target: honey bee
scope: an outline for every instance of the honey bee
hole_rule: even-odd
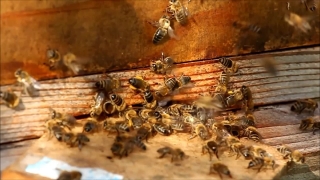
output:
[[[172,127],[169,125],[167,125],[161,122],[157,122],[152,125],[155,130],[160,134],[164,136],[168,136],[172,134],[173,132]]]
[[[75,142],[74,143],[78,145],[79,150],[81,151],[83,145],[90,141],[90,140],[85,134],[81,133],[77,133],[76,136]]]
[[[140,91],[145,92],[146,90],[150,90],[150,86],[149,83],[144,80],[143,77],[139,76],[135,76],[137,77],[133,77],[128,80],[130,85],[129,87],[135,91]]]
[[[166,154],[170,154],[172,155],[171,160],[172,163],[174,160],[178,160],[180,157],[180,161],[181,159],[182,161],[185,156],[185,153],[180,149],[178,148],[174,149],[170,147],[166,147],[168,146],[161,148],[156,151],[160,154],[162,155],[158,158],[163,158]]]
[[[210,167],[209,171],[209,175],[212,174],[218,173],[219,176],[222,180],[222,174],[229,176],[231,179],[232,177],[231,172],[229,170],[227,166],[221,163],[217,162],[218,163],[213,163]]]
[[[297,112],[298,114],[302,114],[301,113],[304,109],[308,109],[312,111],[314,115],[314,111],[318,108],[318,103],[315,101],[311,99],[307,99],[305,100],[299,100],[294,103],[291,107],[291,111]]]
[[[317,5],[315,0],[302,0],[306,7],[306,9],[312,11],[312,12],[316,10],[317,9]]]
[[[266,58],[262,59],[262,65],[267,71],[268,72],[272,75],[275,76],[277,75],[277,63],[274,58],[275,57],[269,57],[271,58]]]
[[[219,83],[215,90],[216,93],[220,93],[225,95],[227,93],[228,89],[228,85],[230,78],[229,74],[223,71],[220,76],[219,79]]]
[[[144,109],[141,109],[138,113],[141,118],[145,120],[148,120],[155,116],[155,113],[156,111],[152,109],[142,108]],[[156,113],[159,113],[160,117],[161,116],[159,112]],[[155,121],[157,121],[156,119]]]
[[[61,55],[59,52],[59,51],[52,49],[47,49],[47,56],[49,64],[46,65],[48,65],[50,70],[54,70],[60,67],[61,67],[62,63],[61,58],[62,60]]]
[[[220,58],[218,61],[224,66],[224,70],[226,73],[235,74],[240,74],[240,72],[238,72],[239,66],[236,62],[231,60],[231,59],[223,57],[224,58]]]
[[[0,92],[0,97],[5,101],[7,106],[10,108],[15,108],[19,105],[20,101],[20,99],[14,92],[4,91],[5,92],[1,91]]]
[[[82,133],[83,132],[90,133],[95,133],[99,131],[100,129],[99,123],[94,119],[90,118],[92,119],[86,120],[88,121],[84,124],[83,129]]]
[[[174,60],[170,57],[168,57],[164,58],[164,54],[162,51],[162,56],[159,60],[153,61],[153,59],[150,63],[150,69],[151,71],[156,73],[157,74],[165,74],[170,70],[171,72],[171,68],[172,70],[174,64]]]
[[[168,115],[173,116],[180,116],[182,115],[181,108],[185,105],[181,104],[173,104],[169,106],[168,106],[165,111]]]
[[[145,108],[154,109],[158,106],[158,102],[156,98],[150,90],[147,90],[143,93],[143,97],[145,101],[145,105],[144,106]]]
[[[241,90],[237,89],[232,91],[233,94],[232,94],[227,97],[226,96],[225,103],[228,108],[229,107],[236,105],[236,104],[244,99],[244,96]]]
[[[274,170],[275,166],[275,162],[272,158],[268,157],[262,157],[264,158],[259,157],[255,157],[254,159],[249,162],[248,169],[254,167],[261,166],[258,168],[258,172],[260,172],[260,170],[264,167],[271,166]]]
[[[93,118],[100,115],[102,113],[103,109],[102,105],[106,98],[104,92],[100,91],[101,92],[97,92],[94,99],[95,99],[95,104],[91,106],[90,115]]]
[[[127,105],[123,98],[120,96],[116,94],[110,94],[111,104],[115,107],[118,112],[122,112],[127,106]]]
[[[155,91],[156,96],[161,97],[165,96],[172,92],[174,90],[178,88],[179,88],[179,82],[174,78],[165,78],[164,86],[163,84],[159,89]]]
[[[53,134],[55,136],[58,141],[62,141],[63,134],[65,133],[65,130],[59,126],[56,122],[52,120],[48,120],[47,122],[46,120],[45,127],[47,128],[48,134],[48,140],[50,140]]]
[[[133,129],[138,129],[143,125],[144,121],[141,117],[138,116],[136,111],[132,109],[129,109],[129,110],[125,112],[125,117],[128,121],[128,125],[131,127],[133,127]]]
[[[77,171],[62,171],[59,176],[57,180],[81,180],[82,174],[81,172]]]
[[[151,137],[156,135],[157,131],[155,131],[153,127],[148,123],[144,123],[142,127],[138,129],[137,134],[138,135],[136,135],[139,140],[142,141],[145,139],[147,143],[149,141],[147,140]]]
[[[233,27],[234,27],[241,30],[242,32],[247,31],[248,31],[259,34],[261,31],[261,27],[260,27],[257,25],[243,21],[235,21],[234,23],[233,21],[233,25],[232,23]]]
[[[185,25],[187,22],[188,11],[187,10],[179,0],[169,0],[169,5],[166,10],[166,12],[168,12],[172,14],[175,18],[181,25]]]
[[[253,145],[251,146],[250,146],[246,149],[248,149],[248,156],[250,156],[253,160],[255,157],[259,157],[261,158],[265,157],[269,157],[269,155],[266,150],[259,146]]]
[[[254,105],[252,95],[252,93],[249,87],[243,85],[241,88],[241,90],[243,97],[243,101],[244,99],[243,103],[245,107],[245,111],[246,115],[248,115],[252,113],[254,109]]]
[[[186,124],[182,122],[173,122],[169,125],[171,126],[173,130],[183,132],[188,131]]]
[[[229,121],[233,123],[236,125],[240,126],[244,128],[247,128],[249,126],[255,126],[255,117],[251,114],[246,115],[248,116],[243,116],[232,119],[234,120]]]
[[[205,150],[206,151],[209,153],[210,161],[212,160],[212,153],[213,155],[214,153],[217,158],[218,160],[219,158],[218,154],[219,144],[214,141],[210,140],[212,141],[205,142],[207,143],[204,146],[203,144],[202,150],[202,154],[205,154]]]
[[[299,129],[304,130],[305,130],[312,127],[314,123],[314,119],[312,117],[305,119],[301,120],[301,122],[299,128]]]
[[[170,21],[170,17],[169,17],[165,15],[161,17],[158,22],[154,23],[151,23],[153,26],[158,27],[158,28],[155,33],[153,37],[153,44],[156,44],[160,42],[166,35],[168,33],[171,38],[174,38],[178,40],[180,39],[174,34],[174,30],[171,28]]]
[[[179,86],[178,88],[180,88],[184,86],[185,86],[191,82],[191,77],[189,76],[181,75],[178,80]]]
[[[110,119],[103,121],[103,129],[107,131],[119,131],[128,132],[130,131],[130,127],[127,122],[121,121],[107,121],[110,120]]]
[[[95,87],[99,90],[103,90],[108,93],[120,88],[121,84],[120,80],[118,79],[120,78],[115,78],[110,76],[106,76],[109,78],[102,80],[98,81],[95,83]]]
[[[140,140],[136,137],[129,136],[125,136],[124,138],[119,139],[119,137],[118,135],[117,141],[114,142],[111,148],[113,155],[118,156],[119,156],[120,160],[123,156],[128,156],[128,154],[132,152],[134,148],[134,144],[135,145],[140,148],[140,149],[145,150],[147,149],[146,145]]]
[[[204,125],[201,123],[195,123],[197,124],[192,124],[192,134],[189,138],[189,140],[195,138],[193,137],[199,136],[202,140],[206,140],[210,138],[211,137],[208,130],[205,125]]]
[[[54,109],[50,108],[49,107],[50,115],[49,113],[49,118],[50,118],[56,121],[58,125],[67,127],[69,130],[77,124],[76,119],[75,117],[69,114],[65,114],[65,113],[63,114],[55,111]]]
[[[40,83],[38,82],[25,71],[24,71],[20,69],[16,70],[14,74],[17,79],[18,83],[23,85],[24,86],[24,90],[23,92],[28,94],[28,95],[32,97],[37,96],[39,95],[37,91],[38,90],[40,89]]]
[[[226,107],[225,99],[223,94],[218,93],[213,96],[215,97],[207,96],[203,96],[198,99],[195,101],[195,105],[198,107],[203,107],[209,109],[213,109],[219,111],[221,111],[225,109]]]
[[[315,131],[320,129],[320,122],[314,122],[312,126],[313,134],[314,135],[315,135]]]
[[[66,67],[76,75],[80,73],[80,72],[85,69],[84,68],[78,61],[79,61],[77,57],[73,54],[72,53],[68,53],[63,56],[63,62]]]
[[[243,132],[243,134],[241,134],[241,137],[245,137],[251,139],[251,140],[259,142],[262,138],[260,134],[255,127],[251,126],[247,127]]]
[[[289,147],[285,145],[280,145],[282,146],[278,146],[277,149],[283,156],[284,159],[288,159],[288,157],[291,162],[299,162],[303,163],[305,162],[305,158],[300,151],[296,150],[293,150],[289,148]]]
[[[292,26],[296,29],[298,29],[305,33],[308,33],[311,29],[311,27],[308,21],[310,20],[310,18],[304,17],[302,17],[294,13],[290,12],[290,14],[286,14],[284,18],[284,19],[288,24]]]

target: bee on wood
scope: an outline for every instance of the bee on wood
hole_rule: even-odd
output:
[[[0,91],[0,96],[6,103],[7,107],[12,108],[16,108],[20,103],[20,99],[14,92],[4,91]]]
[[[45,126],[47,128],[48,134],[48,140],[50,140],[53,134],[55,136],[58,141],[62,141],[63,134],[65,133],[65,130],[58,125],[55,121],[51,119],[51,120],[46,121]]]
[[[245,145],[241,144],[243,143],[237,142],[239,143],[232,143],[229,148],[230,148],[230,150],[234,153],[236,153],[236,159],[238,159],[242,154],[243,156],[243,150],[246,148]]]
[[[83,145],[90,141],[90,140],[85,134],[81,133],[77,133],[76,136],[75,142],[74,143],[78,145],[79,150],[81,151]]]
[[[110,76],[106,76],[109,78],[102,80],[98,81],[95,83],[95,87],[99,90],[103,90],[107,93],[112,92],[115,90],[119,89],[121,85],[121,83],[119,79],[120,78],[115,78]]]
[[[142,127],[138,129],[137,133],[136,137],[137,135],[138,140],[142,141],[145,140],[146,140],[147,143],[149,141],[147,140],[151,137],[155,136],[157,132],[158,131],[155,131],[153,127],[152,127],[150,123],[144,123]]]
[[[126,132],[130,132],[130,126],[124,121],[113,121],[109,119],[108,119],[103,122],[103,129],[107,131],[113,131],[111,132],[119,131]]]
[[[234,124],[244,128],[244,129],[248,127],[249,126],[255,126],[255,117],[251,114],[246,115],[248,116],[243,116],[235,118],[232,120],[229,121],[233,123],[234,123]]]
[[[178,160],[180,157],[180,161],[181,159],[182,161],[185,156],[185,154],[182,150],[178,148],[174,149],[170,147],[166,147],[168,146],[161,148],[156,151],[160,154],[162,155],[158,158],[163,158],[166,154],[170,154],[172,156],[171,158],[171,162],[175,161],[173,160]]]
[[[213,109],[219,111],[221,111],[225,109],[226,108],[226,104],[225,99],[223,94],[218,93],[213,96],[215,97],[207,96],[203,96],[198,99],[195,101],[195,105],[198,107],[203,107],[209,109]]]
[[[81,172],[77,171],[62,171],[59,176],[57,180],[81,180],[82,174]]]
[[[172,134],[173,132],[172,127],[169,125],[167,125],[161,122],[157,122],[152,125],[155,130],[160,134],[164,136],[168,136]]]
[[[314,135],[315,135],[315,131],[320,129],[320,122],[314,122],[312,126],[313,134]]]
[[[153,37],[152,42],[153,40],[153,44],[158,44],[168,33],[170,37],[179,40],[179,38],[174,34],[174,30],[171,28],[170,21],[170,17],[169,17],[165,15],[161,17],[158,22],[153,23],[149,22],[152,25],[158,28],[154,34]]]
[[[269,155],[266,150],[259,146],[253,145],[251,146],[250,146],[246,149],[248,149],[248,154],[253,160],[255,157],[259,157],[261,158],[265,157],[269,157]]]
[[[229,170],[227,166],[221,163],[213,163],[210,167],[209,172],[209,176],[210,174],[214,174],[218,173],[219,176],[222,180],[222,174],[229,176],[231,179],[232,177],[231,172]]]
[[[127,105],[123,98],[120,96],[116,94],[110,94],[110,97],[109,95],[111,102],[111,104],[115,107],[118,112],[120,112],[124,111],[127,106]]]
[[[231,59],[223,57],[223,58],[218,59],[219,62],[223,65],[224,69],[224,70],[226,73],[235,74],[240,74],[240,72],[238,72],[239,66],[236,62],[231,60]]]
[[[195,123],[197,124],[192,124],[192,134],[189,138],[189,140],[195,138],[197,136],[199,136],[202,140],[206,140],[210,138],[211,137],[209,132],[205,125],[204,125],[201,123]]]
[[[284,18],[284,19],[289,25],[295,27],[293,28],[298,29],[305,33],[308,33],[312,28],[308,21],[310,20],[310,18],[304,17],[302,17],[294,13],[290,12],[290,14],[286,14]]]
[[[76,119],[75,117],[69,114],[64,113],[60,113],[51,108],[49,108],[50,113],[49,114],[49,118],[50,118],[56,121],[58,125],[66,127],[70,130],[77,124]]]
[[[162,56],[159,60],[153,61],[153,59],[150,63],[150,69],[151,71],[156,73],[157,74],[165,74],[170,70],[171,72],[171,68],[172,70],[174,64],[174,60],[170,57],[168,57],[164,58],[164,54],[162,51]]]
[[[90,133],[95,133],[100,131],[100,127],[98,121],[97,121],[94,119],[90,118],[90,120],[86,120],[88,121],[84,124],[83,129],[82,133],[83,132]]]
[[[210,161],[212,160],[212,154],[216,154],[214,155],[218,158],[216,159],[219,159],[219,155],[218,157],[219,153],[218,155],[219,144],[214,141],[210,140],[212,141],[205,142],[207,143],[204,146],[203,144],[202,150],[202,154],[205,154],[205,150],[206,151],[209,153]]]
[[[64,133],[62,136],[62,140],[60,141],[64,142],[71,147],[73,147],[75,142],[76,136],[71,132],[67,132],[69,133]]]
[[[315,101],[311,99],[306,99],[304,100],[297,100],[291,107],[291,111],[296,112],[299,114],[301,114],[301,113],[304,109],[308,109],[312,111],[314,115],[314,111],[318,108],[318,103]]]
[[[113,155],[118,156],[119,156],[120,160],[123,156],[128,156],[128,154],[132,152],[134,148],[134,146],[136,146],[143,150],[146,150],[147,148],[145,144],[138,138],[133,136],[127,135],[123,137],[120,135],[119,134],[116,138],[116,140],[113,144],[111,148]]]
[[[155,91],[156,96],[161,97],[162,97],[167,95],[176,89],[180,88],[179,87],[179,82],[174,78],[165,78],[164,86],[163,84],[159,89]]]
[[[144,107],[147,108],[151,109],[155,109],[158,105],[158,102],[156,98],[150,90],[145,90],[147,91],[143,92],[143,96],[145,103]]]
[[[45,63],[48,67],[49,66],[50,71],[51,70],[54,70],[61,67],[62,63],[61,59],[62,59],[61,55],[58,50],[52,49],[47,49],[47,53],[48,63],[49,64]]]
[[[143,126],[144,120],[140,117],[138,116],[136,111],[132,109],[129,109],[129,110],[125,112],[125,118],[127,119],[129,127],[133,127],[133,129],[138,129]]]
[[[282,146],[278,146],[277,149],[283,156],[284,159],[288,159],[288,157],[290,161],[295,162],[299,162],[303,163],[305,162],[305,158],[301,152],[297,150],[293,150],[287,146],[285,145],[280,145]]]
[[[106,98],[105,93],[101,91],[99,92],[97,92],[94,98],[95,100],[95,104],[91,106],[90,115],[93,119],[94,118],[98,116],[102,113],[103,109],[102,105]]]
[[[225,95],[227,93],[228,89],[228,85],[230,78],[229,74],[223,71],[220,76],[219,79],[219,83],[216,88],[215,91],[216,93],[220,93]]]
[[[149,83],[144,80],[143,77],[139,76],[135,76],[135,77],[130,78],[128,81],[130,85],[129,87],[133,90],[137,92],[145,92],[146,90],[150,90],[150,86]]]
[[[252,140],[257,142],[261,141],[262,138],[260,133],[259,133],[255,127],[251,126],[247,127],[244,131],[243,134],[239,135],[242,137],[245,137]]]
[[[171,126],[173,130],[181,132],[184,132],[188,130],[186,124],[182,122],[173,122],[169,125]]]
[[[18,83],[23,85],[22,86],[24,87],[24,91],[23,92],[28,94],[29,96],[34,97],[39,95],[38,91],[40,88],[40,83],[37,81],[27,73],[27,72],[20,69],[17,69],[14,74],[17,79]]]
[[[187,10],[179,0],[169,0],[169,5],[166,10],[166,12],[171,13],[174,18],[182,25],[185,25],[187,22],[188,11]]]
[[[299,128],[299,129],[304,130],[308,129],[312,127],[314,123],[314,119],[312,117],[305,119],[301,120],[301,122]]]
[[[261,166],[258,168],[258,172],[260,172],[260,170],[264,167],[271,166],[274,170],[275,166],[275,162],[272,158],[268,157],[262,157],[264,158],[258,157],[255,158],[251,161],[249,162],[248,169],[254,167]]]
[[[314,12],[317,8],[316,0],[302,0],[302,1],[305,5],[307,10]]]

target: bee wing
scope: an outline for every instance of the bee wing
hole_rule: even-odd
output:
[[[158,106],[162,107],[167,105],[168,102],[172,100],[172,97],[166,97],[162,98],[162,99],[158,101]]]
[[[30,77],[31,84],[32,84],[35,89],[41,89],[40,83],[36,80],[34,78]]]
[[[168,33],[170,37],[175,39],[177,40],[181,39],[179,37],[174,34],[174,31],[171,27],[170,25],[168,28]]]
[[[188,8],[182,5],[182,8],[186,16],[189,16],[190,14]]]
[[[216,101],[215,100],[215,99],[210,96],[204,96],[202,97],[201,97],[197,100],[195,101],[195,105],[199,107],[205,107],[203,108],[213,109],[219,111],[223,111],[224,107],[222,104]]]

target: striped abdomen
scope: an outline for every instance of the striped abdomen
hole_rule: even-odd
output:
[[[308,10],[309,9],[311,11],[315,11],[317,8],[316,0],[305,0],[305,4]]]
[[[180,9],[180,10],[175,13],[175,17],[178,22],[182,25],[186,24],[187,20],[187,17],[185,13],[183,8]]]
[[[236,100],[235,96],[233,95],[228,96],[226,99],[225,99],[227,107],[230,107],[234,105],[234,103],[235,105],[237,101]]]
[[[302,101],[298,101],[294,103],[291,107],[291,111],[300,112],[304,109],[306,108],[306,107],[305,103],[300,102]]]
[[[174,78],[170,78],[166,80],[165,83],[165,84],[169,90],[170,89],[172,91],[176,89],[177,87],[178,89],[178,81]]]
[[[223,71],[220,76],[219,83],[223,85],[227,85],[229,81],[229,78],[227,74]]]
[[[181,76],[179,79],[181,86],[188,84],[191,80],[191,77],[189,76]]]
[[[168,126],[162,123],[155,123],[154,125],[153,123],[153,128],[160,134],[164,136],[168,136],[173,133],[171,126]]]
[[[221,64],[227,68],[231,68],[232,66],[232,62],[233,64],[232,60],[224,57],[222,58],[220,58],[219,61]]]
[[[120,106],[123,102],[123,100],[119,95],[115,94],[111,94],[110,97],[111,100],[115,105]]]
[[[176,123],[172,123],[171,125],[172,129],[179,131],[183,131],[185,128],[184,123],[180,122]]]
[[[264,163],[264,159],[262,158],[257,157],[255,158],[251,161],[249,163],[248,168],[259,166],[262,166]]]
[[[257,131],[257,129],[251,126],[247,127],[249,128],[246,128],[242,136],[245,137],[246,137],[254,141],[258,141],[256,142],[260,141],[261,137],[260,133]]]
[[[288,156],[289,154],[290,156],[291,152],[287,147],[283,146],[279,146],[278,148],[277,146],[277,151],[279,151],[286,159]]]
[[[162,28],[158,28],[155,33],[153,37],[153,43],[156,44],[160,42],[164,37],[167,33],[167,30],[166,30]]]
[[[147,103],[150,103],[154,101],[155,99],[152,93],[148,90],[144,92],[144,98]]]
[[[134,139],[134,144],[138,147],[144,150],[148,149],[147,148],[145,144],[137,137]]]

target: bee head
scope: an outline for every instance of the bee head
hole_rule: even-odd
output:
[[[15,71],[15,77],[19,77],[21,75],[22,71],[23,70],[19,69]]]
[[[115,94],[111,94],[110,97],[111,100],[115,100],[117,97],[117,95]]]
[[[156,63],[152,63],[151,66],[151,70],[155,71],[157,68]]]

